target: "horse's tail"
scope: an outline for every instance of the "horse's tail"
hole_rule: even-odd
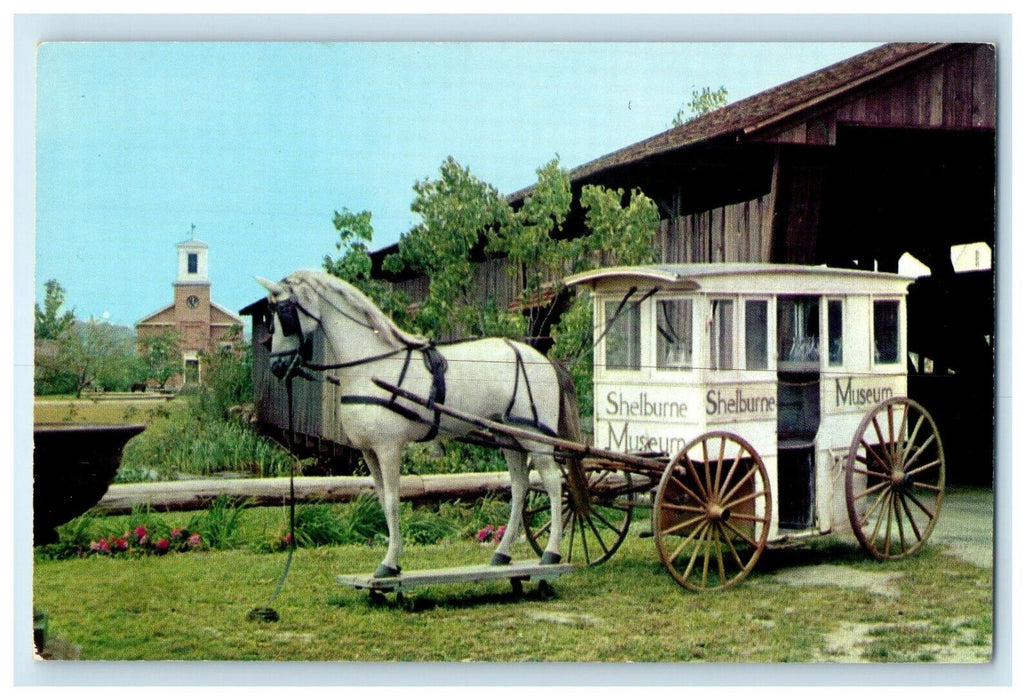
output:
[[[572,376],[565,366],[553,359],[549,358],[555,369],[557,376],[559,391],[559,412],[557,430],[558,436],[563,439],[579,443],[584,441],[581,424],[576,385]]]

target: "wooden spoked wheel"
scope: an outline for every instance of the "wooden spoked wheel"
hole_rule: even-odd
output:
[[[642,489],[636,486],[630,474],[612,465],[576,462],[564,468],[562,515],[563,534],[560,553],[568,563],[579,565],[595,565],[604,562],[614,554],[627,535],[633,516],[635,492]],[[534,486],[529,490],[523,509],[523,522],[528,541],[536,553],[541,554],[547,543],[552,522],[548,495],[542,486]]]
[[[914,553],[929,539],[940,512],[945,488],[945,462],[942,441],[933,419],[919,403],[905,397],[893,397],[878,404],[865,416],[854,435],[847,457],[845,480],[846,504],[852,529],[860,544],[876,558],[895,559]]]
[[[683,587],[694,590],[712,590],[728,588],[742,581],[757,562],[766,544],[771,522],[772,507],[770,482],[762,459],[750,444],[735,434],[717,431],[703,434],[688,444],[668,465],[658,485],[653,512],[654,537],[661,560],[673,578]]]

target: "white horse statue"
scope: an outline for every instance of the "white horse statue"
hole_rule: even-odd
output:
[[[388,523],[389,542],[386,554],[374,577],[399,576],[402,539],[399,524],[399,473],[406,443],[468,433],[474,427],[417,404],[405,402],[370,381],[377,377],[440,404],[476,416],[579,442],[581,438],[574,384],[565,370],[528,345],[496,337],[436,346],[426,338],[403,331],[362,293],[341,279],[319,271],[301,269],[277,283],[257,278],[268,291],[272,322],[269,369],[281,380],[297,376],[331,381],[340,391],[339,419],[349,444],[362,452]],[[503,450],[511,480],[511,510],[506,529],[490,561],[496,566],[510,563],[510,547],[522,528],[521,512],[529,484],[529,461],[535,465],[550,499],[551,529],[541,560],[544,565],[560,563],[562,476],[550,447],[506,437]],[[311,339],[321,332],[334,363],[314,364],[311,360]]]

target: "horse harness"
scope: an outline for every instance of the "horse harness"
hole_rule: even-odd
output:
[[[430,389],[427,395],[426,408],[433,411],[433,419],[429,420],[398,402],[398,395],[393,393],[390,398],[362,395],[342,395],[339,401],[343,405],[376,405],[387,409],[409,420],[429,425],[428,433],[415,442],[426,442],[437,438],[440,429],[441,411],[434,408],[434,404],[442,404],[446,401],[447,389],[445,377],[449,364],[434,342],[406,346],[368,357],[343,363],[321,364],[311,362],[312,345],[310,338],[306,338],[301,327],[299,311],[320,323],[320,319],[307,310],[292,293],[289,299],[269,303],[270,313],[279,318],[281,331],[286,336],[296,335],[301,343],[298,349],[269,355],[295,353],[299,366],[292,366],[286,377],[299,376],[308,381],[320,381],[317,377],[303,370],[325,371],[355,367],[396,356],[404,352],[405,356],[400,373],[395,385],[401,387],[407,375],[414,352],[419,352],[425,367],[431,376]],[[518,349],[509,339],[504,340],[514,353],[516,365],[512,395],[501,421],[533,428],[553,437],[557,436],[556,432],[539,420],[532,389],[523,358]],[[529,401],[532,415],[531,419],[512,415],[521,386],[521,378]],[[371,325],[344,313],[350,320],[373,331]],[[338,386],[341,380],[327,375],[326,380]]]
[[[421,353],[424,365],[431,375],[431,385],[426,405],[429,410],[436,403],[444,403],[446,396],[445,373],[447,369],[447,360],[433,344],[401,348],[392,355],[405,350],[405,357],[396,386],[402,386],[409,368],[413,352],[417,350]],[[429,431],[416,442],[430,441],[438,436],[441,414],[440,410],[434,410],[432,423],[412,410],[397,403],[398,394],[393,394],[389,399],[374,396],[354,395],[343,395],[340,400],[341,405],[378,405],[410,420],[430,425]],[[383,356],[376,356],[355,364],[359,364],[384,359]]]

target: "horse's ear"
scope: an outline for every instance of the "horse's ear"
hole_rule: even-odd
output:
[[[255,278],[258,283],[274,295],[279,295],[284,293],[284,288],[281,284],[270,281],[257,276]]]

